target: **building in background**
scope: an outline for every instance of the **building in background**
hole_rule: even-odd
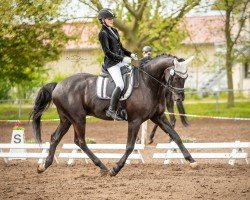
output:
[[[181,26],[185,28],[187,32],[187,37],[183,42],[183,47],[174,53],[178,56],[185,58],[192,55],[196,55],[196,58],[189,68],[189,77],[186,82],[186,87],[200,91],[206,91],[226,89],[227,87],[225,64],[223,57],[225,53],[224,20],[222,15],[215,15],[213,16],[191,16],[184,18],[183,22]],[[100,68],[103,57],[100,45],[97,41],[99,29],[95,24],[88,22],[85,23],[68,23],[64,25],[65,32],[70,35],[75,35],[79,38],[75,41],[69,42],[66,46],[58,61],[53,62],[48,65],[51,69],[50,75],[54,76],[59,73],[66,76],[78,73],[83,73],[100,74]],[[250,70],[249,63],[234,63],[233,70],[234,89],[250,89]],[[249,35],[244,39],[249,41]],[[241,48],[241,44],[238,44],[238,48]]]
[[[186,86],[193,89],[200,91],[204,91],[219,90],[227,89],[227,81],[225,65],[225,60],[226,46],[225,42],[224,21],[224,16],[220,15],[216,15],[212,16],[198,16],[188,17],[184,19],[183,25],[187,31],[188,36],[183,42],[183,48],[175,53],[185,58],[188,55],[194,55],[198,53],[196,57],[196,62],[193,63],[189,69],[189,77],[186,82]],[[242,90],[246,90],[250,89],[250,80],[249,75],[250,71],[249,67],[249,63],[234,63],[233,69],[233,73],[234,89]],[[242,42],[249,41],[249,37],[245,37],[244,33],[240,44],[236,44],[236,48],[240,48],[243,53],[242,46]],[[250,52],[245,51],[246,54]]]
[[[58,60],[47,64],[50,69],[50,76],[52,77],[58,74],[65,76],[67,76],[78,73],[85,73],[98,74],[100,69],[100,62],[98,62],[98,58],[101,58],[100,52],[100,46],[94,40],[98,35],[98,27],[91,23],[88,22],[84,23],[66,23],[63,27],[66,34],[70,36],[76,37],[78,39],[68,42]]]

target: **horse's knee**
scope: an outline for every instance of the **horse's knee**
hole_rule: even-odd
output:
[[[177,143],[181,143],[182,142],[180,136],[172,129],[170,130],[168,130],[169,135],[171,139]]]
[[[75,144],[80,147],[83,151],[87,150],[87,145],[85,141],[74,140]]]
[[[182,142],[181,138],[177,135],[178,136],[171,137],[172,140],[177,144],[183,143]]]
[[[75,137],[74,139],[74,143],[81,148],[84,152],[89,150],[87,145],[86,141]]]
[[[130,152],[131,154],[134,149],[134,146],[129,146],[126,148],[126,152],[130,154]]]

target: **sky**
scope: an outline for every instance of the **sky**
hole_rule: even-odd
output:
[[[66,7],[66,11],[65,8],[61,11],[65,14],[67,14],[68,18],[78,18],[78,20],[82,20],[84,18],[88,17],[92,18],[96,16],[96,13],[94,12],[85,5],[77,0],[72,0]],[[215,11],[208,8],[207,9],[207,5],[211,4],[216,0],[202,0],[200,6],[198,6],[188,13],[187,16],[198,16],[217,15],[221,15],[221,12],[219,11]],[[107,1],[102,0],[102,2],[104,7],[107,7],[111,6],[107,3]],[[168,7],[170,7],[173,9],[176,5],[175,3]],[[180,3],[184,2],[182,1],[184,0],[179,0]],[[170,1],[169,4],[171,4]]]

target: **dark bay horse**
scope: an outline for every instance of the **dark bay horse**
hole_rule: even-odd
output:
[[[179,62],[172,56],[162,55],[155,58],[145,65],[145,73],[140,73],[139,78],[139,87],[135,88],[130,96],[126,101],[126,109],[128,116],[128,130],[127,143],[125,153],[113,168],[110,171],[93,152],[88,147],[85,140],[85,136],[86,116],[89,115],[106,120],[113,120],[105,115],[109,105],[109,100],[102,100],[97,97],[96,90],[96,86],[97,76],[84,73],[74,75],[58,83],[50,83],[42,87],[38,93],[31,115],[32,119],[33,132],[37,142],[41,143],[41,117],[43,113],[52,101],[56,105],[60,120],[60,124],[52,135],[48,157],[46,158],[45,163],[38,165],[37,172],[42,173],[52,164],[56,148],[61,139],[67,132],[72,124],[74,128],[74,141],[93,162],[101,171],[101,175],[106,175],[115,176],[123,167],[129,155],[132,153],[140,126],[143,122],[149,119],[156,124],[175,141],[187,161],[189,161],[191,168],[196,168],[197,164],[183,144],[177,132],[172,127],[168,121],[164,113],[165,107],[165,91],[167,87],[177,93],[183,91],[185,79],[182,75],[187,75],[187,64],[189,59],[184,62]]]

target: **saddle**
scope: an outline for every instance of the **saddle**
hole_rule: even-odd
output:
[[[120,101],[121,101],[125,100],[129,98],[132,92],[134,87],[138,87],[138,76],[139,72],[137,68],[130,65],[126,65],[121,68],[121,72],[124,83],[124,89],[121,96]],[[101,75],[98,76],[97,81],[97,96],[101,99],[111,99],[111,97],[112,93],[115,88],[115,84],[109,73],[102,68],[102,72]]]

